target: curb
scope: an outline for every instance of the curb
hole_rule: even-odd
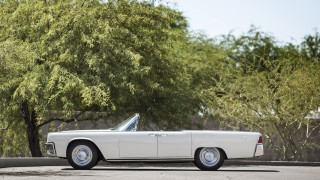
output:
[[[11,167],[23,167],[42,166],[67,166],[69,165],[66,159],[52,158],[46,158],[48,157],[42,158],[34,158],[25,157],[21,158],[0,158],[0,168]]]
[[[69,165],[66,159],[53,158],[47,157],[33,158],[29,158],[22,157],[24,158],[0,158],[0,168],[13,167],[21,167],[44,166],[69,166]],[[225,166],[242,166],[251,165],[274,166],[320,166],[320,162],[307,162],[285,161],[267,161],[245,160],[226,160],[224,163]],[[110,166],[152,166],[157,165],[155,166],[176,167],[183,167],[194,166],[193,162],[183,162],[179,163],[175,162],[174,163],[170,162],[169,163],[157,162],[147,162],[119,163],[115,162],[111,163],[102,161],[97,165]]]

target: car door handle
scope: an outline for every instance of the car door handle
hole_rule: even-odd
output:
[[[149,134],[149,136],[156,137],[156,134]]]
[[[157,136],[163,137],[167,136],[167,134],[160,134]]]

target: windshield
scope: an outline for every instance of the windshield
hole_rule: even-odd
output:
[[[132,116],[119,124],[113,128],[112,129],[112,130],[119,131],[136,131],[138,123],[139,118],[139,114],[136,114]]]

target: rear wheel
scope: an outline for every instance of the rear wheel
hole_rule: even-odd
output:
[[[202,170],[216,170],[220,168],[224,162],[225,157],[223,151],[217,148],[200,148],[196,150],[195,155],[195,160],[194,162],[197,167]]]
[[[75,169],[90,169],[96,165],[98,161],[98,153],[96,148],[93,144],[93,143],[86,141],[76,141],[69,146],[67,152],[67,158],[70,165]]]

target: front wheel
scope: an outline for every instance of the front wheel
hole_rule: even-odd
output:
[[[216,170],[220,168],[224,162],[225,157],[223,151],[217,148],[200,148],[196,150],[195,155],[195,160],[194,162],[197,167],[202,170]]]
[[[96,148],[91,142],[85,141],[76,141],[69,146],[67,152],[67,158],[70,165],[75,169],[81,169],[83,170],[90,169],[96,165],[98,161],[98,153]]]

